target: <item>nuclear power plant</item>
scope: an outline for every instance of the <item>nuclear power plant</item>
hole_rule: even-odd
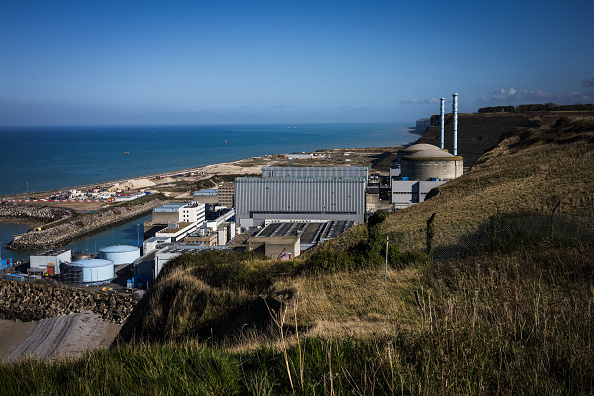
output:
[[[398,151],[396,164],[390,169],[391,203],[395,208],[403,208],[415,203],[423,202],[429,191],[451,179],[457,178],[463,174],[463,158],[457,155],[457,140],[458,94],[454,92],[452,105],[453,117],[453,153],[449,153],[444,147],[444,120],[445,116],[444,107],[445,98],[440,99],[440,147],[429,144],[415,144],[404,149]]]

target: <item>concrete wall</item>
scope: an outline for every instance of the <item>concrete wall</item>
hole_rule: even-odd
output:
[[[411,159],[408,157],[403,157],[401,164],[401,171],[402,177],[408,177],[423,181],[432,178],[436,178],[446,180],[452,179],[461,176],[463,171],[463,163],[462,159],[422,159]]]

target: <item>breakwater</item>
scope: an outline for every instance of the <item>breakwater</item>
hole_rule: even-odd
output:
[[[123,324],[133,310],[137,300],[131,296],[124,296],[113,293],[63,287],[59,287],[21,282],[0,280],[0,319],[16,320],[25,322],[34,321],[50,318],[60,315],[66,315],[91,310],[100,316],[105,321],[116,324]]]
[[[5,205],[0,205],[0,219],[6,221],[42,224],[45,224],[65,219],[72,216],[74,214],[71,210],[59,208],[41,207],[34,207],[4,204]]]
[[[45,225],[39,230],[35,228],[23,234],[13,236],[14,240],[7,245],[8,249],[21,250],[39,250],[64,246],[70,243],[138,217],[142,216],[164,202],[158,198],[154,198],[146,202],[120,205],[98,212],[79,215],[72,215]],[[23,210],[21,218],[26,218],[25,214],[29,208],[13,205],[6,205],[10,208],[16,208],[16,210]],[[63,209],[47,208],[39,208],[51,211]],[[15,218],[14,214],[5,218]]]

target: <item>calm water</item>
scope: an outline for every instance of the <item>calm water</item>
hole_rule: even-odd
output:
[[[91,253],[95,253],[101,248],[114,245],[126,245],[137,246],[138,242],[142,245],[143,222],[150,219],[152,215],[148,215],[138,219],[105,231],[77,242],[70,244],[64,248],[74,251],[81,251]],[[2,242],[2,257],[17,260],[28,260],[30,255],[37,253],[34,251],[15,251],[5,249],[5,246],[13,239],[13,235],[25,232],[30,228],[28,226],[20,224],[14,224],[0,223],[0,242]]]
[[[199,126],[47,127],[0,127],[0,195],[39,191],[129,178],[263,155],[334,148],[379,147],[400,145],[414,141],[419,137],[407,132],[414,122],[384,124],[265,125]]]

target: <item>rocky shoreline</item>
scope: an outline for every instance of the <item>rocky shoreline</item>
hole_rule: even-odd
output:
[[[0,319],[15,320],[25,322],[36,321],[61,315],[66,315],[90,310],[101,317],[101,319],[107,322],[120,325],[125,322],[136,304],[137,300],[131,296],[124,296],[113,293],[63,287],[59,287],[4,280],[0,280]]]
[[[0,219],[22,219],[37,220],[46,224],[40,229],[34,228],[23,234],[13,236],[14,240],[7,245],[7,249],[20,250],[39,250],[63,246],[90,235],[142,216],[163,203],[161,199],[155,198],[147,202],[140,204],[126,204],[118,206],[96,213],[74,216],[72,212],[66,209],[45,207],[35,208],[25,206],[5,205],[0,205]]]
[[[57,221],[70,217],[73,215],[72,211],[60,208],[40,207],[35,207],[11,205],[0,205],[0,221],[28,224],[29,225],[34,226],[51,223]]]

